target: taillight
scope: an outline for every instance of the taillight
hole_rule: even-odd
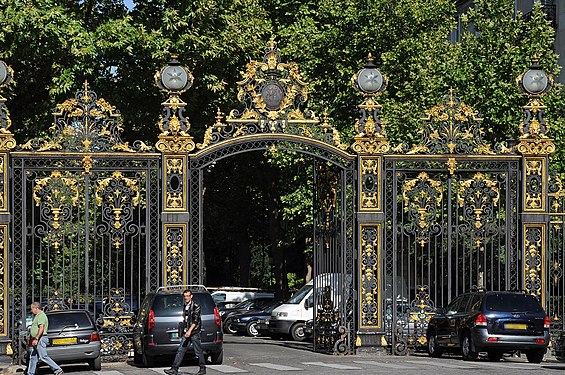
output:
[[[153,329],[155,325],[155,315],[153,310],[151,309],[149,312],[147,327],[149,329]]]
[[[544,320],[544,329],[549,329],[550,327],[551,322],[549,316],[546,316]]]
[[[90,338],[90,342],[100,341],[100,337],[98,333],[91,333]]]
[[[217,307],[214,307],[214,312],[215,322],[218,327],[222,326],[221,325],[221,319],[219,311]]]
[[[487,325],[487,319],[485,315],[484,314],[480,314],[476,317],[475,322],[475,326],[482,326],[486,327]]]

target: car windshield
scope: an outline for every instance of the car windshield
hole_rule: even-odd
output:
[[[70,327],[85,328],[92,328],[93,325],[86,312],[63,312],[61,313],[53,313],[46,315],[48,316],[49,326],[48,324],[49,331],[59,331],[66,327],[69,327],[68,329],[72,329]]]
[[[525,294],[492,294],[486,296],[485,307],[487,311],[514,312],[543,312],[544,310],[540,304],[533,296]]]
[[[234,306],[234,309],[243,309],[247,308],[251,306],[255,303],[257,303],[253,300],[247,300],[243,301]]]
[[[301,302],[308,293],[312,290],[313,286],[312,284],[306,284],[287,301],[287,303],[292,304],[297,304]]]

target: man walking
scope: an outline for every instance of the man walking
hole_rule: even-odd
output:
[[[35,375],[38,360],[41,360],[51,368],[55,375],[62,375],[63,371],[48,355],[46,349],[48,342],[47,334],[48,328],[48,319],[45,313],[42,311],[41,306],[38,302],[33,302],[30,307],[31,311],[34,315],[30,330],[30,343],[33,348],[30,355],[28,367],[26,371],[27,375]]]
[[[189,327],[183,336],[175,357],[172,367],[163,371],[169,375],[178,375],[178,370],[190,343],[192,343],[195,354],[198,358],[199,364],[199,371],[194,375],[201,375],[206,374],[205,359],[202,351],[200,331],[201,333],[201,307],[197,302],[192,300],[192,292],[188,289],[183,292],[185,307],[184,305],[183,315],[184,327]]]

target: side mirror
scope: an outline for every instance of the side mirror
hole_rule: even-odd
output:
[[[305,309],[310,309],[308,308],[312,307],[313,301],[311,298],[307,298],[305,301],[304,305]]]

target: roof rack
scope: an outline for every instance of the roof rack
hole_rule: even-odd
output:
[[[163,291],[183,291],[187,289],[191,290],[193,292],[204,292],[209,293],[208,289],[203,285],[191,284],[187,284],[189,285],[172,285],[162,286],[158,288],[157,287],[156,293]]]
[[[471,292],[475,292],[480,293],[487,292],[487,289],[485,287],[481,286],[480,287],[475,285],[472,285],[470,289]]]

